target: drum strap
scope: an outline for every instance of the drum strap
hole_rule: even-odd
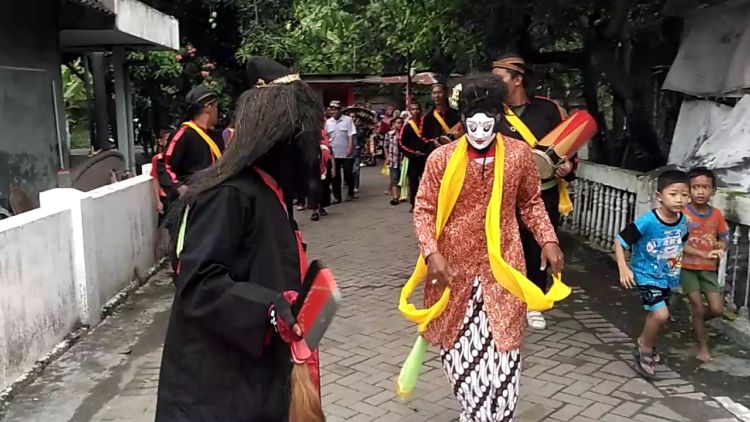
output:
[[[525,124],[507,105],[505,108],[505,116],[510,125],[518,131],[526,142],[533,148],[535,147],[538,141],[531,131]],[[559,200],[558,209],[560,213],[565,216],[569,215],[573,208],[572,203],[566,182],[562,179],[556,178],[556,183],[559,190]],[[549,189],[551,187],[544,187],[544,183],[542,186],[542,190]]]
[[[443,118],[437,110],[433,110],[433,115],[437,121],[441,126],[445,134],[446,133],[447,133],[451,131],[451,130]]]
[[[202,138],[209,148],[213,158],[212,161],[218,160],[222,155],[221,151],[214,141],[196,124],[193,121],[189,121],[182,124],[191,128]]]
[[[415,121],[412,119],[413,120],[409,120],[408,123],[412,128],[416,135],[420,138],[422,138],[422,134],[421,131]]]

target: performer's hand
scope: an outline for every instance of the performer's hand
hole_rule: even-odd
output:
[[[542,248],[541,257],[541,265],[540,270],[545,271],[549,265],[554,274],[558,274],[562,272],[564,264],[564,260],[562,251],[557,243],[548,243]]]
[[[560,178],[568,176],[572,171],[573,169],[573,163],[569,160],[568,159],[566,155],[565,157],[564,155],[562,164],[558,167],[557,167],[555,172],[556,176]]]
[[[629,267],[626,266],[619,268],[619,277],[621,285],[626,289],[630,289],[636,286],[634,275],[632,271]]]
[[[421,157],[425,156],[425,153],[424,153],[420,151],[415,151],[414,154],[417,157]]]
[[[182,185],[177,188],[178,193],[179,197],[182,197],[188,191],[189,187],[186,185]]]
[[[427,259],[428,271],[427,278],[427,282],[431,283],[435,280],[434,284],[440,288],[450,287],[455,274],[446,259],[439,253],[432,253]]]
[[[162,201],[161,200],[157,200],[157,208],[158,214],[164,214],[164,206]]]
[[[292,330],[296,336],[301,337],[302,337],[302,330],[299,325],[300,324],[295,324],[292,326]]]
[[[709,259],[720,259],[722,258],[724,254],[724,250],[722,249],[716,249],[709,252],[708,251],[706,258]]]

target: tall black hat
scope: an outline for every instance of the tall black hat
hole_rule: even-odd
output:
[[[301,80],[299,76],[290,69],[283,65],[267,57],[252,57],[247,61],[246,70],[248,81],[252,88],[260,88],[272,85],[288,83]]]

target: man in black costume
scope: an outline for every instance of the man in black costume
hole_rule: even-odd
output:
[[[538,141],[543,138],[563,121],[565,113],[558,105],[548,98],[527,95],[527,89],[531,70],[520,56],[514,53],[509,53],[498,58],[493,64],[493,73],[503,79],[508,89],[507,106],[521,121]],[[559,211],[561,183],[571,181],[575,178],[576,158],[571,156],[571,160],[565,159],[564,163],[556,169],[556,175],[550,179],[541,180],[542,198],[551,221],[556,231],[562,217]],[[527,228],[522,225],[520,232],[526,261],[527,277],[546,292],[549,282],[547,270],[541,270],[540,254],[541,248]],[[515,127],[506,118],[500,128],[501,134],[526,142],[521,130]],[[547,326],[542,314],[536,311],[528,311],[527,322],[532,328],[543,329]]]
[[[435,146],[433,143],[424,138],[421,128],[422,118],[422,108],[420,103],[416,102],[412,102],[408,107],[411,117],[403,126],[399,140],[399,145],[402,152],[408,159],[408,167],[407,171],[409,190],[409,198],[411,205],[410,212],[414,211],[415,200],[428,155],[434,150]]]
[[[433,106],[424,116],[422,123],[422,134],[425,139],[433,143],[437,147],[456,139],[461,127],[460,122],[460,117],[458,111],[451,108],[449,103],[445,78],[439,77],[437,82],[432,86],[431,95]]]
[[[319,142],[323,118],[323,109],[314,91],[287,68],[267,58],[252,58],[247,65],[248,78],[253,87],[239,98],[236,111],[236,132],[227,150],[215,164],[190,179],[190,187],[176,208],[180,226],[176,248],[178,256],[176,291],[163,352],[156,416],[156,421],[322,421],[323,415],[320,407],[317,353],[308,361],[293,361],[289,343],[300,339],[301,331],[292,314],[290,301],[299,289],[307,265],[301,238],[288,212],[291,192],[299,177],[319,178]]]

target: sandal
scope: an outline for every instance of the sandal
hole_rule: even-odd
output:
[[[633,351],[633,356],[635,360],[634,368],[639,375],[646,379],[653,379],[655,375],[655,366],[654,357],[652,352],[642,352],[637,346]]]
[[[652,352],[654,363],[657,365],[662,363],[662,358],[660,354],[657,350],[656,347],[652,347]],[[639,348],[643,346],[640,339],[637,340],[637,345]]]

